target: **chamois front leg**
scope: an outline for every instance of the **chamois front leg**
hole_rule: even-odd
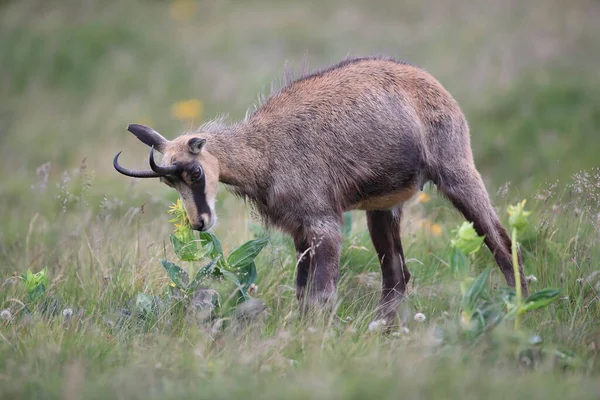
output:
[[[294,239],[297,255],[297,277],[296,292],[301,311],[304,313],[315,306],[324,307],[329,309],[333,308],[336,298],[336,288],[338,276],[341,245],[342,241],[339,228],[337,223],[322,222],[315,225],[306,226],[294,235]]]

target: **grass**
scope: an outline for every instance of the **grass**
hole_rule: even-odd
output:
[[[0,310],[9,310],[12,318],[0,320],[0,398],[309,398],[422,397],[501,398],[599,398],[600,309],[598,263],[600,256],[600,181],[595,140],[600,122],[597,82],[598,48],[598,5],[592,1],[470,2],[382,2],[377,8],[353,1],[307,2],[212,3],[183,1],[63,2],[0,1],[0,211],[4,216],[0,233]],[[224,111],[240,119],[259,93],[281,74],[286,58],[296,67],[307,49],[311,68],[337,61],[347,55],[383,52],[411,60],[435,74],[454,93],[470,120],[475,158],[503,222],[508,223],[507,207],[525,198],[532,213],[528,230],[520,237],[527,275],[535,276],[531,291],[550,286],[563,289],[563,297],[551,306],[525,315],[521,323],[524,336],[540,335],[551,356],[522,355],[510,326],[501,327],[475,344],[439,343],[438,327],[451,330],[459,312],[461,290],[448,265],[452,232],[463,220],[432,188],[425,188],[429,198],[409,204],[403,224],[403,245],[413,277],[401,312],[407,330],[388,335],[368,331],[379,293],[379,268],[362,213],[356,212],[342,254],[338,312],[332,320],[297,320],[294,287],[294,250],[290,239],[275,232],[269,233],[270,243],[258,258],[258,297],[268,305],[268,311],[249,325],[236,324],[224,330],[188,318],[169,318],[167,312],[150,324],[130,317],[137,294],[162,295],[170,282],[158,259],[175,259],[167,239],[172,228],[166,210],[177,194],[156,182],[134,182],[115,173],[110,163],[115,153],[123,149],[123,163],[141,169],[148,151],[123,129],[129,122],[148,122],[168,137]],[[221,189],[217,203],[220,222],[215,231],[227,254],[260,231],[248,208]],[[43,299],[52,299],[44,311],[28,298],[19,274],[48,269],[49,284]],[[486,248],[472,258],[470,274],[474,276],[495,263]],[[497,291],[505,282],[495,266],[489,281]],[[555,359],[554,350],[574,356],[570,360]],[[423,323],[414,320],[417,311],[428,317]],[[65,309],[73,310],[70,319],[62,316]]]

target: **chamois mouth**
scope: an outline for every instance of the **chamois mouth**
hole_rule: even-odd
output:
[[[205,231],[205,229],[206,225],[203,220],[201,220],[199,224],[191,225],[192,229],[200,232]]]

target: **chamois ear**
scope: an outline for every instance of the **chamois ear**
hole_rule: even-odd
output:
[[[158,151],[162,153],[165,148],[168,141],[161,135],[157,132],[151,128],[147,126],[139,124],[128,124],[127,130],[134,134],[138,139],[147,145],[151,147],[152,145]]]
[[[195,137],[191,138],[188,142],[188,146],[191,153],[195,154],[199,154],[202,150],[206,143],[206,139],[203,139]]]

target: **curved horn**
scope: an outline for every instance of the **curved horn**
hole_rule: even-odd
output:
[[[153,178],[163,176],[153,171],[140,171],[130,170],[123,167],[119,165],[118,160],[119,155],[120,157],[121,151],[115,157],[113,161],[113,165],[116,170],[122,174],[128,176],[138,178]]]
[[[167,167],[157,165],[154,160],[154,146],[151,146],[150,152],[149,155],[149,163],[152,170],[160,176],[172,174],[179,172],[179,168],[177,165],[165,166]]]
[[[134,134],[137,138],[145,144],[149,146],[155,146],[157,151],[162,152],[164,148],[168,142],[165,138],[153,129],[147,126],[139,124],[128,124],[127,130]]]

